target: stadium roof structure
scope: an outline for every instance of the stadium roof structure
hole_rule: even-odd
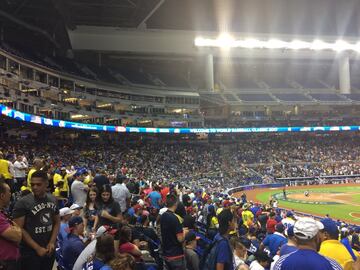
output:
[[[0,18],[27,27],[31,30],[43,30],[51,37],[65,38],[65,29],[74,30],[79,26],[111,27],[137,29],[159,29],[210,32],[260,33],[267,34],[286,34],[294,37],[308,35],[315,39],[325,36],[343,37],[348,36],[358,36],[360,32],[360,2],[356,0],[339,1],[335,0],[271,0],[267,1],[259,0],[173,0],[30,0],[5,0],[0,2]]]

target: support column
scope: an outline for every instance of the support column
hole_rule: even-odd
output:
[[[207,56],[206,54],[205,69],[205,74],[206,90],[210,91],[214,91],[214,71],[213,56],[212,54],[208,54]]]
[[[350,94],[351,90],[350,75],[350,73],[349,56],[346,54],[344,54],[340,56],[339,61],[339,83],[340,93],[345,94]]]

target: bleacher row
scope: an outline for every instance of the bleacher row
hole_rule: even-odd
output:
[[[233,102],[294,102],[313,103],[320,102],[324,103],[328,102],[331,103],[333,102],[338,103],[342,102],[343,103],[360,102],[360,93],[343,94],[333,93],[276,93],[256,92],[253,93],[222,93],[224,94],[216,93],[202,93],[201,97],[209,101],[213,101],[218,103]]]
[[[16,45],[15,47],[2,42],[0,48],[15,55],[41,65],[66,73],[92,80],[121,85],[144,85],[152,87],[170,87],[186,89],[203,89],[203,78],[195,78],[200,84],[197,86],[192,75],[188,78],[188,74],[164,67],[158,68],[156,64],[147,67],[140,64],[141,62],[132,61],[124,62],[118,66],[100,66],[81,63],[77,60],[64,57],[56,56],[41,55],[37,52],[31,51],[25,46]],[[313,89],[325,91],[338,89],[339,83],[337,76],[326,74],[319,74],[307,75],[306,68],[302,67],[284,75],[280,70],[268,68],[267,72],[258,74],[256,79],[254,74],[249,75],[250,67],[240,65],[235,67],[227,73],[216,73],[216,78],[215,83],[217,88],[224,90],[243,89],[251,90],[255,89],[260,90],[270,89],[307,90]],[[308,97],[296,94],[286,95],[281,94],[278,98],[284,101],[311,101]],[[266,95],[255,94],[254,96],[242,95],[244,101],[273,101],[273,97]],[[360,90],[360,79],[357,74],[351,73],[351,90]],[[325,95],[314,98],[321,101],[338,101],[339,97],[335,95]],[[231,95],[227,95],[223,97],[227,101],[238,101],[238,98]]]

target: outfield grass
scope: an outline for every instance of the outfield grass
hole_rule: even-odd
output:
[[[310,204],[291,202],[279,200],[279,206],[282,207],[319,215],[322,216],[329,214],[332,218],[346,220],[355,223],[360,224],[360,218],[355,218],[350,216],[349,213],[354,212],[360,213],[360,207],[349,204],[320,205],[314,204]],[[306,190],[313,190],[319,192],[340,192],[344,193],[351,192],[360,192],[360,186],[353,187],[355,186],[331,186],[318,188],[314,187],[294,190],[288,187],[287,192],[303,192]],[[281,189],[276,190],[270,190],[266,192],[260,193],[256,195],[256,199],[264,203],[268,203],[271,196],[277,193],[282,193]],[[353,195],[349,194],[349,199],[351,202],[360,204],[360,194],[355,194]]]

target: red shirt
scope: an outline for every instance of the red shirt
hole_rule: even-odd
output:
[[[269,218],[266,224],[267,233],[268,232],[274,233],[275,231],[275,227],[277,223],[278,222],[274,219]]]
[[[137,262],[141,262],[142,261],[141,256],[136,256],[134,253],[135,249],[135,245],[130,242],[128,242],[121,244],[119,247],[119,252],[122,253],[127,253],[133,256]]]
[[[166,200],[166,198],[170,191],[170,188],[169,187],[165,187],[162,189],[161,190],[162,201],[165,202]]]
[[[15,260],[19,258],[20,256],[18,245],[6,239],[2,237],[1,236],[5,230],[6,231],[11,225],[10,221],[9,220],[4,213],[0,212],[0,260]]]

